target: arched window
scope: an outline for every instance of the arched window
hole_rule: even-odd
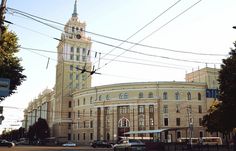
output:
[[[198,100],[201,100],[201,93],[199,91],[198,96]]]
[[[99,95],[99,101],[103,100],[102,99],[102,95]]]
[[[154,93],[150,92],[149,91],[148,98],[153,98],[153,94]]]
[[[167,100],[168,99],[168,95],[167,92],[164,92],[163,95],[163,100]]]
[[[123,117],[118,121],[118,127],[121,128],[125,127],[129,127],[130,123],[130,122],[127,118]]]
[[[106,100],[110,100],[110,96],[108,95],[106,95]]]
[[[189,91],[187,94],[187,100],[191,100],[191,93]]]
[[[123,93],[120,93],[119,95],[119,99],[123,99],[124,97]]]
[[[179,92],[176,92],[175,94],[175,98],[176,100],[180,100],[180,96]]]
[[[128,99],[128,93],[125,93],[124,95],[124,99]]]
[[[143,92],[139,92],[139,98],[143,98]]]

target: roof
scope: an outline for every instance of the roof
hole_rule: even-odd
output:
[[[167,129],[158,129],[154,130],[148,130],[134,131],[130,131],[123,134],[144,134],[147,133],[145,134],[150,133],[158,133],[162,132],[166,130],[169,130]]]

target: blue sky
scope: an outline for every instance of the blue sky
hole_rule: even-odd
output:
[[[199,0],[182,0],[176,5],[128,41],[137,42],[156,30],[159,30],[141,42],[142,44],[196,53],[221,54],[227,55],[236,38],[236,30],[232,29],[232,26],[236,25],[236,0],[203,0],[198,3]],[[207,62],[221,63],[221,60],[226,56],[213,56],[193,55],[173,52],[157,49],[152,49],[139,46],[136,46],[130,50],[142,53],[155,55],[178,59],[204,62],[202,63],[194,63],[140,55],[129,52],[125,52],[122,56],[117,58],[119,61],[113,61],[99,70],[102,75],[93,75],[92,86],[125,82],[158,81],[184,81],[185,73],[205,67]],[[86,30],[92,32],[124,40],[134,33],[169,7],[174,4],[178,0],[118,0],[114,1],[108,0],[78,0],[78,9],[79,19],[86,22],[87,26]],[[30,51],[21,49],[17,56],[22,58],[22,64],[25,69],[24,74],[27,75],[27,79],[18,89],[17,93],[7,98],[1,105],[9,107],[4,109],[4,115],[6,119],[0,128],[9,127],[15,128],[17,121],[23,119],[23,109],[46,88],[52,88],[55,83],[55,70],[57,55],[53,53],[38,52],[34,53]],[[56,52],[58,42],[51,37],[60,38],[61,32],[38,23],[32,20],[12,12],[7,12],[5,19],[12,22],[16,25],[9,25],[9,29],[13,31],[18,35],[19,43],[22,47],[27,47],[52,51]],[[42,0],[38,1],[28,0],[7,0],[7,7],[14,8],[35,15],[65,24],[69,19],[73,11],[74,0]],[[113,48],[93,42],[92,47],[92,52],[100,52],[103,54],[112,50]],[[118,46],[119,42],[90,34],[86,34],[95,40]],[[102,66],[109,61],[104,59],[111,59],[115,56],[107,56],[101,59],[100,65]],[[195,3],[197,4],[186,12],[175,19],[174,18],[189,7]],[[121,54],[124,50],[114,49],[111,54],[116,55]],[[133,45],[125,44],[120,47],[128,49]],[[220,67],[220,64],[208,64],[209,67]],[[92,58],[92,61],[98,66],[97,59]],[[48,57],[50,60],[47,70],[46,68]],[[59,28],[63,30],[63,27],[58,25],[53,25]],[[137,59],[129,59],[131,57]],[[136,64],[129,63],[136,62]]]

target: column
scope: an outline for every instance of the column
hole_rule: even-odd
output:
[[[100,120],[100,125],[101,123],[100,128],[100,140],[103,140],[105,138],[104,135],[104,120],[105,122],[104,115],[104,107],[101,107],[101,113],[100,117],[101,115]]]
[[[150,129],[149,120],[150,122],[149,117],[149,105],[145,105],[145,123],[146,127],[145,125],[145,130],[149,130]]]
[[[94,121],[93,119],[94,123],[93,122],[94,126],[93,128],[94,132],[94,140],[95,140],[99,139],[97,138],[98,134],[97,136],[98,130],[97,132],[98,126],[97,128],[98,124],[97,126],[98,120],[97,116],[98,116],[97,108],[95,108],[94,113],[94,118],[93,116]]]
[[[114,125],[113,130],[113,136],[112,137],[114,141],[115,139],[115,142],[118,138],[118,125],[117,112],[117,106],[113,107],[113,118],[114,116],[113,121]]]
[[[154,107],[154,129],[158,129],[159,128],[159,124],[161,123],[158,122],[160,113],[159,114],[158,108],[158,104],[155,104]]]

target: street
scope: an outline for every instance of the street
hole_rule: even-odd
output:
[[[3,151],[89,151],[93,150],[108,151],[112,151],[112,148],[97,148],[95,149],[89,146],[85,146],[69,147],[53,146],[16,146],[11,148],[5,147],[0,147],[0,150]]]

